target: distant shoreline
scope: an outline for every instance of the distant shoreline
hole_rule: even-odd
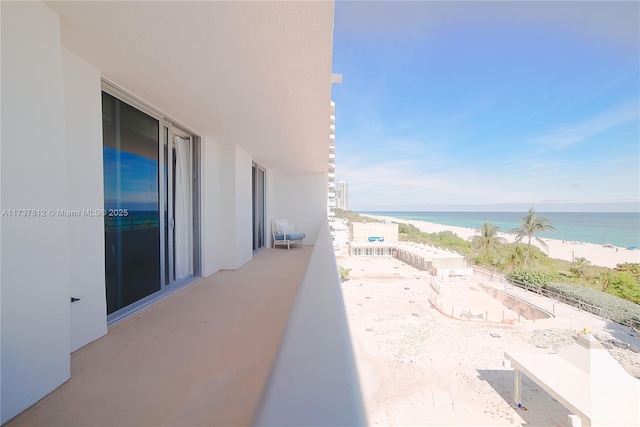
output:
[[[531,243],[539,248],[551,258],[572,261],[577,258],[584,257],[593,265],[611,268],[623,263],[640,263],[640,250],[630,250],[617,246],[606,247],[602,245],[584,242],[563,241],[559,239],[545,238],[541,239],[547,244],[547,250],[535,240]],[[390,216],[363,214],[361,215],[392,222],[410,224],[427,233],[436,233],[444,231],[451,231],[467,241],[478,233],[473,228],[445,225],[419,220],[402,219]],[[509,243],[514,242],[516,235],[508,233],[501,232],[497,233]]]
[[[548,219],[556,229],[555,231],[539,233],[537,237],[569,241],[584,242],[602,245],[609,244],[623,248],[633,246],[640,247],[640,213],[618,212],[614,213],[610,212],[599,213],[593,212],[537,212],[538,215]],[[369,211],[360,213],[368,215],[377,215],[409,220],[419,220],[438,224],[476,229],[481,227],[484,222],[488,221],[505,233],[518,227],[524,212],[457,212],[405,211]]]

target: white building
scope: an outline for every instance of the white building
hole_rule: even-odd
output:
[[[332,221],[335,216],[336,200],[335,164],[336,156],[335,145],[336,141],[335,134],[336,129],[335,126],[335,102],[331,101],[330,106],[330,122],[329,145],[328,176],[328,192],[327,207],[329,220]]]
[[[387,222],[351,222],[349,225],[350,234],[349,239],[352,243],[366,243],[380,240],[380,241],[388,243],[397,243],[399,239],[399,228],[397,223]]]
[[[304,244],[315,245],[308,269],[329,266],[305,275],[300,293],[312,286],[307,281],[320,281],[331,286],[314,286],[334,295],[339,284],[327,222],[328,134],[332,119],[326,114],[331,95],[334,2],[1,2],[1,7],[2,69],[1,224],[1,422],[9,420],[70,378],[70,353],[107,334],[107,326],[200,277],[243,266],[271,243],[270,220],[284,217],[308,235]],[[333,408],[320,423],[359,424],[363,419],[358,395],[349,406],[336,390],[344,390],[345,372],[322,366],[322,357],[306,361],[306,369],[335,385],[304,402]],[[337,338],[323,351],[341,349],[347,372],[353,373],[347,325],[334,315],[344,311],[339,298],[331,298],[336,307],[297,311],[332,316],[325,333]],[[303,416],[277,422],[306,424],[303,405],[282,416]],[[308,319],[292,316],[286,330],[306,322],[325,324],[321,318]],[[270,401],[287,401],[287,396],[270,396]],[[286,339],[278,357],[288,352]],[[316,304],[307,299],[299,304]]]
[[[336,206],[338,209],[347,210],[349,209],[348,204],[348,183],[343,181],[339,181],[341,182],[336,182],[335,186],[336,202]]]

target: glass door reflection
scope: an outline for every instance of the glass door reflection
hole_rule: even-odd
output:
[[[160,235],[158,179],[159,175],[159,121],[104,92],[102,98],[103,114],[104,207],[107,212],[105,219],[105,246],[107,314],[113,313],[160,290]]]

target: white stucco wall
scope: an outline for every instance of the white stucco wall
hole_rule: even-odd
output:
[[[320,173],[290,173],[274,171],[269,175],[270,181],[268,207],[270,220],[274,219],[285,218],[299,230],[307,235],[304,244],[314,244],[320,227],[327,221],[327,213],[326,209],[327,199],[327,175]]]
[[[103,187],[103,176],[101,104],[101,87],[100,74],[98,70],[72,53],[63,48],[63,60],[66,120],[68,181],[68,206],[69,210],[100,209],[104,206]],[[81,299],[71,305],[71,352],[107,333],[106,310],[104,244],[104,218],[100,216],[82,216],[70,218],[69,222],[70,280],[70,295]]]
[[[202,276],[207,277],[220,269],[223,255],[223,246],[220,241],[220,227],[223,210],[220,205],[222,188],[220,181],[221,157],[221,145],[208,136],[202,138],[201,149],[201,180],[200,184],[201,194],[201,215],[200,219],[201,237],[201,254]]]
[[[2,129],[1,188],[3,209],[54,209],[66,207],[68,186],[63,73],[58,16],[42,3],[22,2],[1,2]],[[68,219],[59,217],[6,217],[2,217],[1,253],[2,298],[1,365],[1,422],[10,419],[70,377],[70,294],[69,290],[70,272]]]
[[[221,220],[218,226],[217,244],[222,246],[221,255],[221,269],[236,269],[252,259],[252,190],[251,173],[252,161],[250,156],[239,147],[234,145],[222,144],[220,148],[220,166],[218,180],[220,187],[220,198],[218,204]]]
[[[236,146],[235,167],[235,172],[236,184],[235,188],[236,200],[236,222],[235,237],[237,243],[235,257],[235,268],[238,268],[253,259],[253,223],[252,200],[252,158],[247,152]]]

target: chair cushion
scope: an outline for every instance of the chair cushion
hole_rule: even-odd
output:
[[[302,239],[306,237],[306,233],[293,233],[289,234],[286,234],[286,239],[289,240],[298,240]],[[284,240],[285,236],[284,234],[275,234],[274,236],[275,240],[279,241]]]
[[[301,233],[297,232],[296,233],[286,234],[287,239],[290,240],[298,240],[302,239],[306,237],[305,233]]]

